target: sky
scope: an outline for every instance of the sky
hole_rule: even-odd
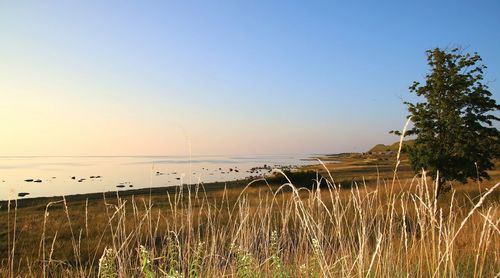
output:
[[[0,156],[63,155],[161,155],[262,154],[316,154],[365,151],[377,143],[391,143],[399,140],[387,131],[403,128],[407,113],[403,100],[416,101],[407,88],[415,80],[422,80],[427,70],[425,50],[436,47],[448,48],[460,46],[471,52],[478,52],[487,66],[486,79],[496,101],[500,93],[500,1],[173,1],[0,1]]]

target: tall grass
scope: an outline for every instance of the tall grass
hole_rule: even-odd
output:
[[[494,277],[500,274],[500,245],[498,183],[474,196],[452,190],[436,202],[434,196],[435,186],[424,174],[409,180],[400,181],[395,171],[395,178],[374,187],[363,183],[344,189],[329,176],[326,180],[318,175],[317,186],[310,190],[287,181],[280,186],[255,187],[253,183],[242,189],[226,189],[216,192],[204,190],[203,185],[179,188],[177,192],[163,195],[160,199],[148,196],[105,198],[99,204],[86,202],[73,208],[64,198],[40,208],[44,217],[36,220],[43,226],[37,230],[36,239],[27,237],[28,231],[20,231],[20,225],[36,225],[21,216],[14,202],[8,205],[8,256],[2,261],[0,276],[79,277],[218,277],[226,276],[255,277]],[[37,249],[29,242],[39,242],[38,250],[30,253],[28,248]]]

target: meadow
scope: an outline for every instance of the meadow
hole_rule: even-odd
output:
[[[497,277],[500,273],[500,200],[499,167],[490,172],[491,181],[454,184],[436,200],[434,182],[423,173],[415,175],[410,169],[405,156],[393,153],[366,153],[322,157],[321,164],[306,167],[294,172],[278,172],[265,179],[116,192],[2,202],[0,209],[0,273],[2,277],[274,277]]]

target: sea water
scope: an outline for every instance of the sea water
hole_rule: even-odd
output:
[[[75,157],[71,156],[57,157],[38,156],[34,157],[0,157],[0,200],[21,198],[18,193],[30,193],[23,198],[69,195],[143,188],[173,186],[184,184],[206,183],[220,181],[228,181],[252,177],[258,177],[268,174],[271,169],[291,168],[317,163],[310,155],[254,155],[252,156],[198,156],[194,157],[178,156],[115,156],[99,157],[95,156]]]

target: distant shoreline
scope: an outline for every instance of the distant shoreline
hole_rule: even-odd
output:
[[[104,197],[112,199],[118,196],[122,197],[133,196],[146,196],[150,194],[155,196],[159,195],[172,194],[181,190],[185,190],[187,192],[190,188],[193,193],[197,188],[204,188],[205,193],[206,192],[224,189],[224,187],[230,188],[246,186],[249,183],[253,181],[259,180],[259,178],[248,178],[236,180],[228,181],[193,184],[174,185],[170,186],[155,187],[141,188],[121,190],[89,193],[40,197],[33,197],[19,198],[10,200],[11,204],[17,202],[17,207],[25,207],[41,203],[47,203],[51,201],[61,200],[63,197],[68,201],[96,200],[101,199]],[[7,206],[9,200],[0,200],[0,210]]]
[[[295,155],[235,156],[228,156],[192,157],[190,161],[185,157],[168,157],[156,156],[152,157],[138,156],[131,158],[122,158],[125,156],[117,156],[102,158],[92,156],[63,158],[30,157],[6,158],[0,159],[0,168],[13,169],[0,175],[0,200],[21,200],[48,197],[80,195],[84,195],[96,193],[137,190],[152,187],[177,187],[181,185],[201,183],[207,184],[226,183],[242,180],[250,180],[261,177],[274,168],[283,169],[295,169],[307,165],[319,163],[313,159],[303,160],[305,158],[311,158],[316,155]]]
[[[190,188],[194,189],[198,186],[203,186],[207,192],[210,191],[222,189],[225,187],[234,187],[245,186],[254,181],[266,178],[264,177],[248,176],[247,178],[225,181],[219,181],[204,183],[205,182],[187,184],[166,186],[150,187],[145,187],[112,191],[94,192],[77,194],[61,195],[48,196],[30,197],[27,194],[26,197],[22,197],[10,200],[11,203],[17,201],[18,205],[24,206],[28,203],[38,203],[44,200],[50,201],[64,197],[68,200],[81,200],[90,199],[88,200],[100,199],[104,196],[113,198],[118,194],[119,196],[148,195],[151,193],[153,195],[178,192],[181,188],[186,190]],[[309,165],[298,166],[292,169],[303,170],[313,166],[320,165],[318,164],[311,164]],[[9,200],[0,200],[0,209],[9,202]],[[317,160],[312,157],[306,161],[312,161]]]

